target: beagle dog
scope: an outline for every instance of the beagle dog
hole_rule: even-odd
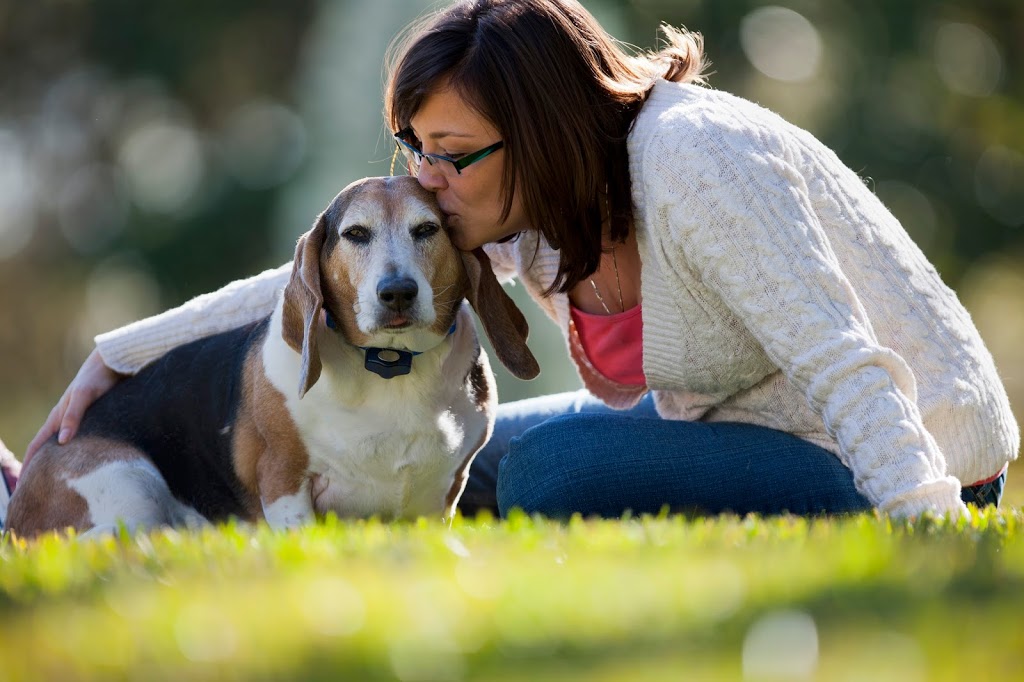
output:
[[[410,176],[362,179],[341,191],[297,245],[291,277],[273,313],[261,321],[179,347],[113,388],[88,410],[76,438],[62,447],[49,440],[26,468],[10,502],[7,527],[22,537],[72,527],[80,533],[109,532],[123,523],[130,530],[158,525],[197,526],[235,516],[248,521],[264,519],[274,528],[296,527],[330,511],[344,517],[410,518],[420,516],[452,516],[474,455],[492,433],[496,395],[492,375],[464,299],[474,308],[501,361],[516,377],[533,378],[540,370],[526,343],[527,322],[497,282],[483,251],[462,255],[449,241],[435,197]]]

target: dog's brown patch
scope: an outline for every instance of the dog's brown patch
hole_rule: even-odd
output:
[[[9,507],[7,527],[20,537],[34,537],[44,532],[73,528],[80,533],[93,526],[89,513],[87,501],[68,483],[110,462],[146,459],[145,455],[135,448],[120,442],[89,436],[80,436],[69,444],[60,447],[54,438],[46,443],[33,458],[31,465],[25,468]]]
[[[320,264],[324,303],[338,324],[336,332],[341,334],[348,344],[359,346],[367,344],[367,337],[358,328],[354,303],[357,299],[357,278],[352,270],[350,260],[346,256],[343,248],[333,248],[322,253]],[[328,232],[337,234],[337,225],[328,228]]]
[[[442,232],[436,238],[434,249],[438,252],[433,261],[436,267],[431,276],[431,285],[434,291],[433,302],[437,318],[431,330],[440,335],[446,334],[454,320],[469,289],[469,281],[459,253],[451,244],[447,233]]]
[[[308,473],[309,457],[285,403],[285,397],[267,380],[262,360],[262,343],[255,343],[251,349],[244,365],[242,394],[243,398],[237,415],[233,437],[233,454],[235,470],[247,493],[246,506],[253,519],[262,518],[262,502],[269,504],[283,496],[296,494]]]

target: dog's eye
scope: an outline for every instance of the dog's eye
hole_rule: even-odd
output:
[[[350,241],[356,243],[367,243],[370,239],[370,233],[365,227],[359,226],[354,226],[344,230],[341,236]]]
[[[415,239],[424,239],[438,232],[440,228],[436,223],[430,222],[425,222],[412,229],[412,234]]]

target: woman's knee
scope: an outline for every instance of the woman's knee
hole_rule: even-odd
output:
[[[497,495],[499,511],[504,517],[512,508],[519,508],[529,513],[540,513],[551,516],[569,515],[572,509],[572,471],[582,458],[586,457],[587,447],[580,433],[594,415],[572,414],[553,418],[527,430],[521,436],[511,439],[507,453],[499,465],[497,480]]]

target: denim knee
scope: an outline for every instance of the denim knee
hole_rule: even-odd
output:
[[[500,460],[497,479],[497,497],[499,513],[504,517],[512,508],[519,508],[529,513],[539,513],[553,517],[568,516],[573,508],[570,470],[566,463],[579,457],[579,441],[573,437],[572,422],[586,421],[588,415],[573,414],[555,417],[527,430],[520,436],[510,440],[507,454]]]

